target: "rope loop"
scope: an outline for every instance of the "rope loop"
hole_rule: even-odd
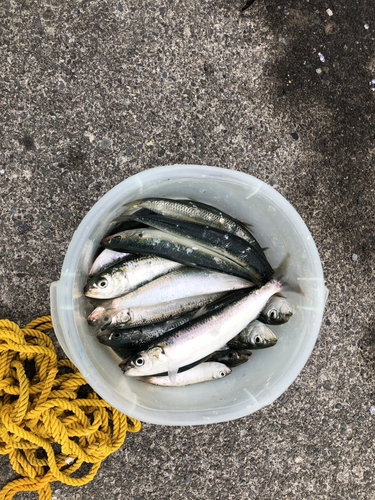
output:
[[[22,330],[17,324],[5,319],[0,320],[0,455],[8,455],[11,464],[16,473],[22,476],[6,485],[0,492],[0,500],[10,500],[21,491],[36,491],[40,500],[52,500],[50,483],[58,481],[71,486],[83,486],[94,478],[103,460],[122,446],[127,432],[135,433],[141,430],[140,422],[123,414],[104,401],[92,390],[70,360],[58,360],[52,341],[44,332],[53,329],[51,316],[44,316],[33,320]],[[82,464],[91,464],[91,469],[84,475],[79,475]],[[85,385],[86,398],[79,398],[78,391]],[[80,477],[71,477],[76,471]]]

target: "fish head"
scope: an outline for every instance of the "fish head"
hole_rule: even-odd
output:
[[[224,351],[218,360],[223,363],[230,367],[238,366],[246,362],[253,353],[249,350],[244,350],[231,349]]]
[[[100,244],[106,248],[109,248],[115,250],[121,248],[121,244],[122,240],[121,234],[116,234],[105,237]]]
[[[215,363],[215,365],[212,369],[212,378],[214,379],[218,379],[223,378],[229,374],[230,374],[232,370],[229,367],[222,363]]]
[[[122,345],[122,340],[124,336],[123,331],[119,330],[111,330],[107,331],[105,330],[100,332],[97,336],[98,339],[100,343],[113,347],[121,347]]]
[[[121,367],[125,374],[129,376],[142,376],[151,375],[162,372],[164,368],[157,368],[164,362],[166,357],[163,350],[161,346],[156,346],[138,353],[133,356],[123,365]]]
[[[290,318],[293,314],[293,310],[285,297],[274,296],[270,300],[262,312],[262,316],[265,317],[268,324],[272,324],[274,325],[286,323]]]
[[[261,349],[270,347],[274,346],[277,342],[277,338],[270,328],[265,325],[258,325],[251,329],[249,339],[249,343],[252,349]]]
[[[107,308],[100,306],[94,309],[90,314],[87,319],[87,321],[89,325],[94,327],[101,328],[109,326],[111,322],[112,317],[111,314]]]
[[[144,230],[140,228],[136,229],[131,229],[105,237],[101,242],[101,244],[103,247],[115,250],[124,251],[124,246],[126,246],[126,242],[132,241],[133,243],[142,241],[145,236]]]
[[[110,343],[110,338],[112,334],[112,332],[111,331],[105,332],[107,331],[101,331],[97,334],[97,338],[99,342],[105,345],[112,345],[111,341]]]
[[[108,299],[116,297],[125,293],[129,287],[129,283],[125,274],[119,271],[112,271],[99,274],[89,279],[84,289],[84,292],[87,297],[101,299]]]

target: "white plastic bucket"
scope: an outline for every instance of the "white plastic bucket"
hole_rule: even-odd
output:
[[[248,415],[273,402],[292,384],[308,360],[319,332],[327,294],[320,259],[310,232],[294,208],[275,190],[258,179],[240,172],[214,167],[190,165],[174,165],[151,169],[135,175],[118,184],[97,202],[85,217],[76,231],[68,248],[59,281],[51,284],[51,307],[54,329],[62,348],[90,385],[103,399],[122,412],[144,422],[167,425],[195,425],[227,421]],[[291,256],[286,280],[300,285],[305,295],[288,292],[283,293],[295,308],[295,314],[287,324],[271,327],[278,337],[278,342],[274,348],[255,351],[248,362],[234,369],[231,374],[223,379],[185,387],[171,388],[154,386],[124,375],[118,366],[120,360],[110,348],[99,343],[86,321],[87,303],[82,291],[95,253],[112,220],[121,213],[123,203],[150,196],[191,198],[217,207],[242,221],[252,224],[254,233],[262,247],[268,247],[266,254],[272,266],[276,268],[288,252]]]

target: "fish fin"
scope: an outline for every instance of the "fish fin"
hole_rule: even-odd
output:
[[[178,368],[176,369],[168,370],[168,376],[172,385],[174,385],[176,382],[177,378]]]
[[[190,320],[198,317],[203,315],[207,310],[208,309],[204,306],[202,306],[202,307],[194,311],[193,312],[191,315]]]
[[[116,224],[123,222],[124,222],[130,219],[130,214],[126,213],[122,213],[114,219],[113,220],[112,222]]]
[[[274,271],[274,278],[282,282],[283,286],[283,290],[292,291],[301,295],[305,295],[300,286],[296,283],[286,282],[285,278],[289,264],[290,260],[290,253],[287,253],[279,265]]]
[[[217,349],[216,352],[224,352],[230,349],[231,348],[227,345],[229,344],[224,344],[224,345]]]
[[[289,254],[288,252],[279,265],[279,266],[274,269],[274,278],[280,281],[284,281],[290,261],[290,252]]]

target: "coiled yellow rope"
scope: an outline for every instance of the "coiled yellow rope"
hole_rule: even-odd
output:
[[[0,455],[8,455],[13,469],[22,477],[7,484],[0,493],[0,500],[11,500],[16,493],[23,491],[37,491],[41,500],[48,500],[52,498],[50,483],[56,481],[73,486],[81,486],[91,481],[105,458],[122,446],[127,432],[138,432],[141,428],[140,422],[125,415],[113,408],[99,397],[87,384],[75,366],[68,360],[58,360],[52,341],[44,332],[53,328],[50,315],[34,320],[21,330],[16,323],[6,320],[0,320]],[[78,473],[83,463],[91,464],[91,470],[83,476]],[[88,393],[84,400],[78,393],[80,387]]]

